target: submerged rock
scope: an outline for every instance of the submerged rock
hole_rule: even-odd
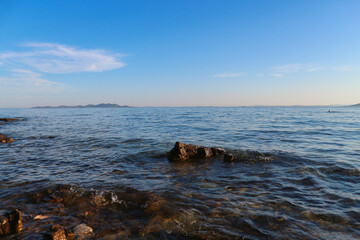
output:
[[[57,137],[54,136],[40,136],[40,139],[53,139]]]
[[[218,148],[211,148],[195,145],[189,144],[185,144],[181,142],[176,142],[174,148],[169,152],[168,157],[169,161],[182,161],[200,159],[204,159],[206,158],[219,156],[225,153],[226,152],[222,149]]]
[[[0,118],[0,121],[5,122],[22,121],[21,120],[23,119],[13,118]]]
[[[240,154],[239,154],[231,161],[249,161],[253,162],[257,161],[268,162],[274,160],[274,156],[268,153],[261,153],[257,151],[245,151]]]
[[[5,135],[0,133],[0,142],[5,143],[10,143],[15,141],[13,139],[8,137]]]
[[[21,212],[18,210],[16,209],[11,212],[2,216],[0,216],[0,235],[2,235],[18,233],[21,231],[23,226],[21,216]]]

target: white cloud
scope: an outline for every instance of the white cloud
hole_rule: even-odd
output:
[[[222,73],[220,74],[216,74],[212,76],[215,78],[230,78],[243,76],[247,75],[244,73]]]
[[[116,69],[123,67],[126,64],[119,60],[120,55],[109,53],[104,50],[98,49],[81,49],[59,44],[51,43],[30,43],[23,46],[31,48],[31,51],[13,52],[6,52],[0,53],[0,59],[4,66],[5,65],[19,66],[22,68],[25,66],[39,72],[50,73],[63,73],[86,72],[99,72]]]
[[[9,91],[24,92],[42,92],[46,93],[57,92],[64,90],[65,88],[63,84],[58,83],[47,80],[41,77],[41,74],[29,70],[19,69],[13,69],[9,77],[0,77],[0,82],[1,90],[5,92]]]

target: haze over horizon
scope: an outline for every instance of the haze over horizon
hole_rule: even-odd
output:
[[[0,108],[113,103],[138,107],[145,106],[245,106],[264,105],[350,105],[360,103],[360,29],[357,25],[360,21],[360,2],[355,0],[335,1],[259,1],[88,1],[84,2],[64,1],[19,1],[0,1]]]

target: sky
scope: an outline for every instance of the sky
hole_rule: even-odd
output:
[[[50,105],[49,106],[108,103],[140,107],[147,106],[235,106],[270,105],[343,105],[360,103],[360,0],[302,0],[297,1],[263,0],[166,0],[66,1],[2,0],[0,4],[0,108],[17,108]]]

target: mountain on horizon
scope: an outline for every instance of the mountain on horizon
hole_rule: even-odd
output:
[[[357,104],[351,105],[349,106],[351,107],[360,107],[360,103]]]
[[[51,106],[37,106],[32,108],[122,108],[131,107],[127,105],[122,105],[106,103],[102,103],[100,104],[95,105],[93,104],[83,105],[71,106],[67,106],[63,105],[55,107]]]

